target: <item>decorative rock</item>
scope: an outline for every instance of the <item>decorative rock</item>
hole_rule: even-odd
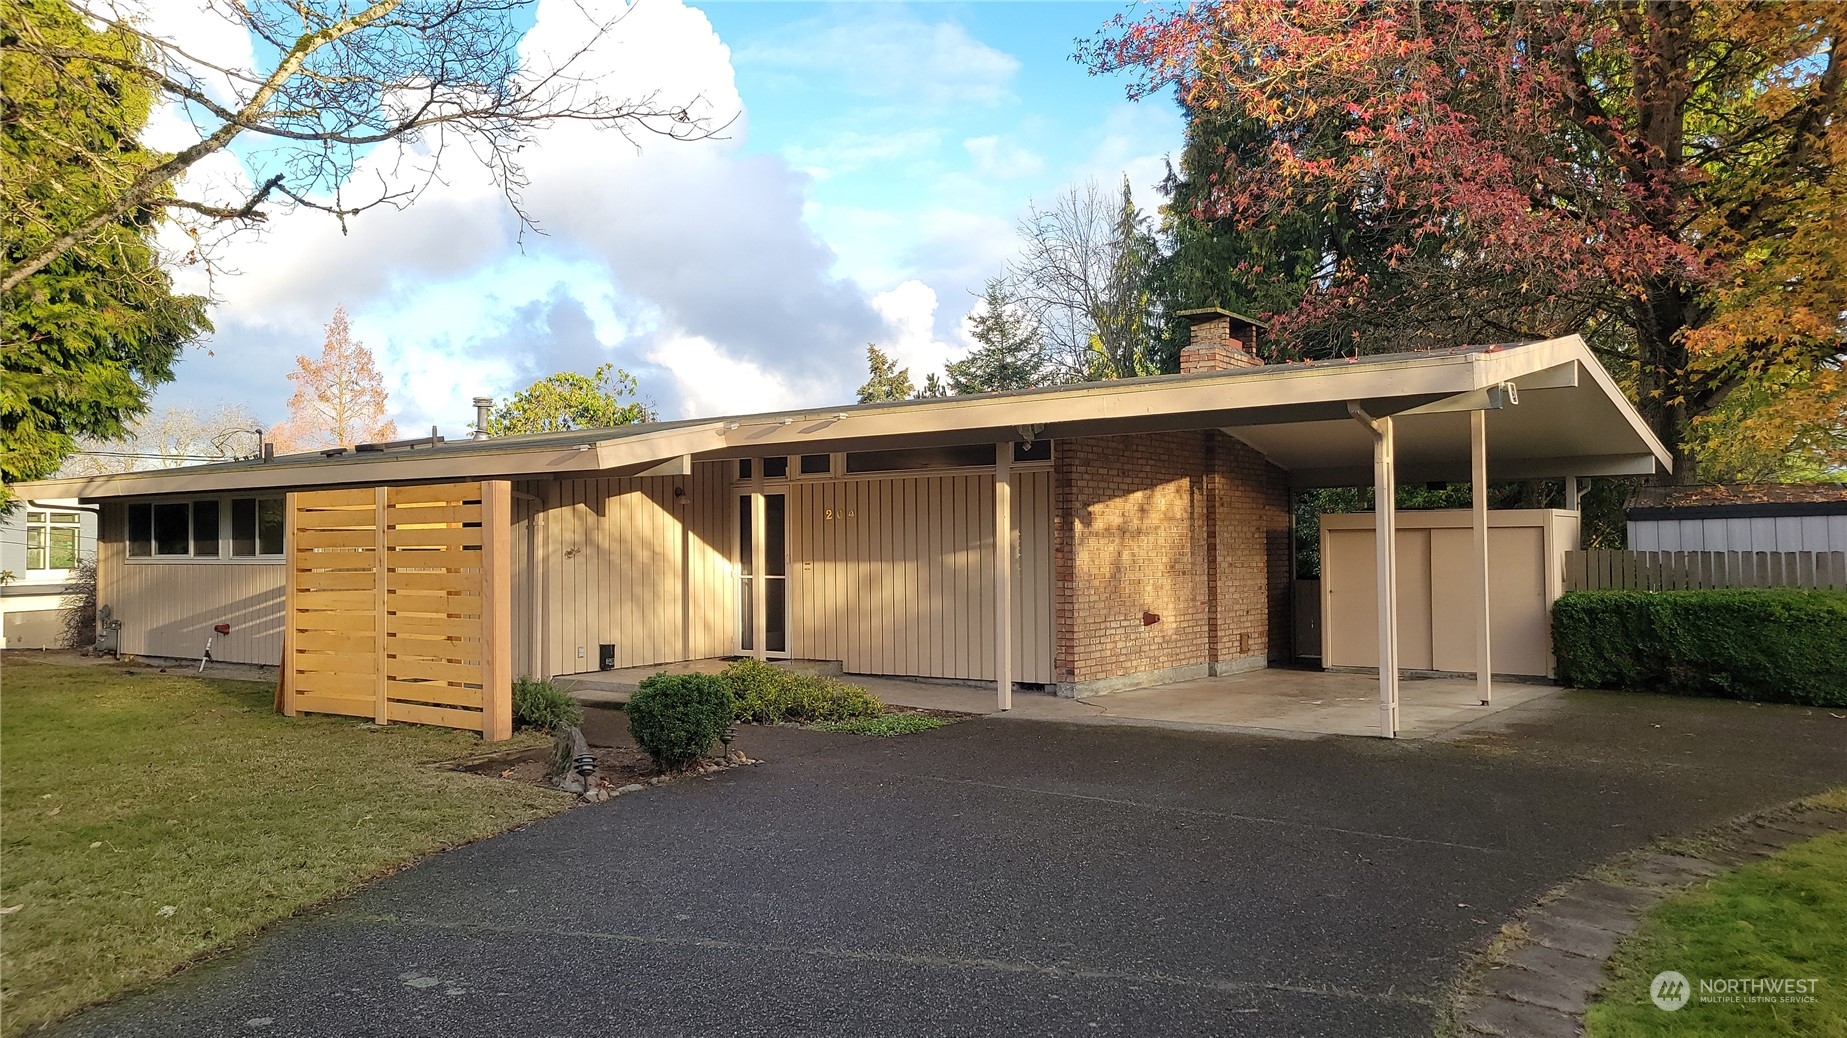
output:
[[[643,791],[646,787],[638,783],[629,783],[614,790],[614,795],[619,795]]]
[[[568,792],[584,794],[593,788],[597,782],[594,771],[587,776],[577,774],[575,770],[575,758],[591,754],[587,743],[579,729],[573,726],[556,728],[548,773],[551,782],[555,787]]]

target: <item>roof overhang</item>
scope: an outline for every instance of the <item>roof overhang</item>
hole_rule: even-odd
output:
[[[1376,417],[1394,418],[1400,479],[1411,481],[1468,479],[1468,411],[1487,410],[1491,479],[1576,475],[1646,474],[1667,469],[1671,458],[1577,335],[1521,345],[1373,356],[1356,360],[1265,366],[1228,372],[1154,377],[976,396],[862,405],[461,443],[372,455],[310,456],[22,484],[21,496],[111,497],[482,478],[532,478],[677,472],[687,459],[710,459],[1220,428],[1256,448],[1303,487],[1370,483],[1372,433],[1350,417],[1349,403]]]

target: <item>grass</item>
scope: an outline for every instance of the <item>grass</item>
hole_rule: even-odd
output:
[[[945,722],[939,718],[923,714],[901,713],[887,713],[866,717],[853,718],[840,721],[815,723],[809,727],[822,732],[855,734],[886,737],[926,731],[941,727]]]
[[[15,1035],[94,1003],[140,988],[283,917],[440,849],[485,837],[569,807],[569,797],[536,787],[426,766],[481,750],[478,737],[458,731],[398,725],[380,728],[348,718],[275,715],[270,685],[194,678],[111,666],[64,666],[8,658],[0,675],[0,745],[3,749],[4,872],[0,874],[0,1033]],[[539,744],[544,738],[527,734],[506,745]]]
[[[1606,967],[1610,977],[1587,1015],[1587,1034],[1593,1038],[1650,1038],[1658,1036],[1847,1038],[1847,907],[1847,832],[1801,842],[1766,860],[1746,866],[1656,906],[1639,929],[1621,943]],[[1812,1003],[1703,1003],[1697,1000],[1700,979],[1819,978]],[[1652,977],[1668,969],[1686,975],[1696,999],[1673,1013],[1657,1009],[1647,994]],[[1847,808],[1847,789],[1816,799],[1822,805]]]

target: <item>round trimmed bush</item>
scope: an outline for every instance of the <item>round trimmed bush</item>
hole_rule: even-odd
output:
[[[643,681],[627,705],[630,730],[638,746],[649,754],[659,768],[669,770],[683,768],[700,759],[735,717],[734,699],[728,683],[715,676],[696,674],[671,675],[660,673]]]

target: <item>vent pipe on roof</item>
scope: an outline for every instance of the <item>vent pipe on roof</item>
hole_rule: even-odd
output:
[[[473,398],[473,402],[476,412],[472,438],[477,440],[488,438],[486,429],[489,419],[489,414],[493,404],[493,397],[478,396]]]

